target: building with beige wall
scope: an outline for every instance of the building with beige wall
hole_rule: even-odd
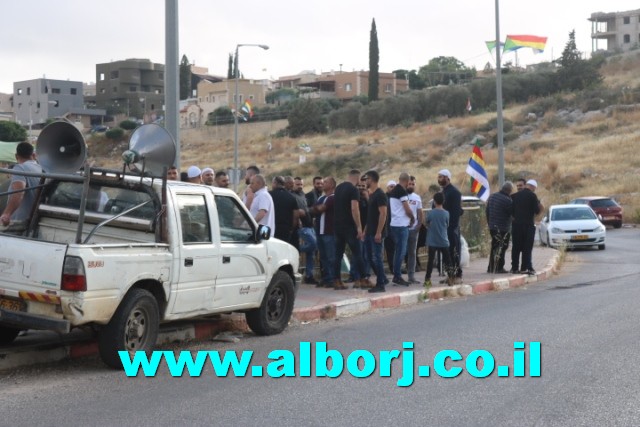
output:
[[[606,13],[602,12],[592,13],[588,20],[592,22],[592,29],[591,33],[592,41],[592,53],[598,50],[615,51],[626,51],[640,47],[640,9],[630,11]],[[604,41],[604,46],[599,45],[598,41]]]
[[[202,109],[204,117],[218,108],[224,106],[235,109],[235,80],[231,79],[226,79],[219,82],[201,81],[197,87],[197,97],[198,103]],[[269,90],[269,86],[266,82],[261,80],[239,79],[238,84],[239,104],[242,105],[246,99],[255,107],[266,106],[266,96]]]
[[[301,78],[297,79],[290,77],[281,77],[276,83],[280,88],[287,87],[292,87],[291,83],[301,92],[301,96],[312,98],[333,98],[347,101],[359,96],[367,96],[369,83],[369,71],[354,71],[352,72],[330,72],[317,75],[312,79],[305,75],[305,81]],[[379,88],[378,95],[380,99],[400,94],[409,90],[408,81],[403,79],[399,79],[392,73],[379,73]]]

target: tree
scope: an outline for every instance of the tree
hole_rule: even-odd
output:
[[[432,58],[427,65],[420,67],[418,74],[422,80],[426,83],[426,86],[432,86],[454,84],[460,83],[462,81],[469,80],[475,76],[477,70],[467,67],[463,63],[454,57],[449,57],[439,56],[441,57]]]
[[[237,49],[236,51],[236,55],[234,55],[233,62],[233,73],[232,77],[235,78],[236,76],[240,76],[240,74],[238,68],[238,64]]]
[[[558,88],[561,90],[566,90],[571,91],[580,90],[597,85],[602,81],[602,77],[598,71],[603,62],[603,58],[599,56],[595,56],[588,60],[581,59],[581,54],[578,50],[575,41],[575,29],[569,33],[569,40],[566,45],[561,56],[557,61],[560,67],[556,75]]]
[[[234,78],[233,71],[234,61],[233,54],[229,52],[228,65],[227,79],[229,79],[229,80]]]
[[[0,121],[0,141],[9,142],[21,142],[27,140],[27,133],[25,129],[20,125],[14,122],[4,121]]]
[[[186,55],[183,55],[179,68],[180,72],[180,100],[185,100],[191,96],[191,83],[192,79],[191,66],[188,59]]]
[[[410,71],[402,69],[392,71],[398,79],[408,80],[409,85],[409,89],[414,90],[419,90],[425,88],[425,83],[415,70]]]
[[[378,99],[379,83],[379,53],[377,33],[375,18],[372,21],[370,33],[369,54],[369,80],[368,97],[369,101],[374,101]]]
[[[295,138],[296,137],[307,134],[326,133],[327,131],[325,120],[323,118],[321,105],[313,100],[309,99],[298,99],[292,103],[292,107],[288,117],[289,124],[287,129],[290,136]]]

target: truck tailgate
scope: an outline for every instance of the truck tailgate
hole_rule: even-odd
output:
[[[3,289],[5,294],[16,296],[17,291],[38,292],[43,292],[47,290],[59,291],[61,284],[61,278],[64,259],[67,249],[67,244],[40,241],[4,235],[0,235],[0,293]]]

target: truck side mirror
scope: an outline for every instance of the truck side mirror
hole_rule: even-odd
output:
[[[259,226],[256,232],[256,241],[259,242],[263,240],[267,240],[270,239],[271,235],[271,230],[269,226],[263,225],[259,225]]]

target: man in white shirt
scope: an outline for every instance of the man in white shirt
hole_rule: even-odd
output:
[[[409,282],[405,281],[402,277],[401,272],[402,263],[407,252],[407,245],[409,232],[409,228],[415,224],[415,217],[409,205],[407,189],[410,179],[409,174],[402,172],[399,177],[398,183],[389,194],[389,202],[391,218],[390,225],[390,237],[394,240],[395,248],[393,267],[393,277],[392,282],[396,285],[409,286]]]
[[[249,208],[251,214],[258,224],[270,226],[271,230],[271,236],[275,235],[275,217],[273,200],[267,189],[265,179],[260,173],[251,177],[250,185],[249,187],[253,195],[253,199]]]
[[[407,248],[407,264],[408,280],[410,284],[415,284],[419,283],[415,278],[415,274],[417,254],[417,246],[420,229],[423,222],[422,198],[417,194],[415,192],[416,180],[415,176],[411,176],[407,188],[409,206],[415,218],[417,219],[413,225],[409,228],[409,232]]]

